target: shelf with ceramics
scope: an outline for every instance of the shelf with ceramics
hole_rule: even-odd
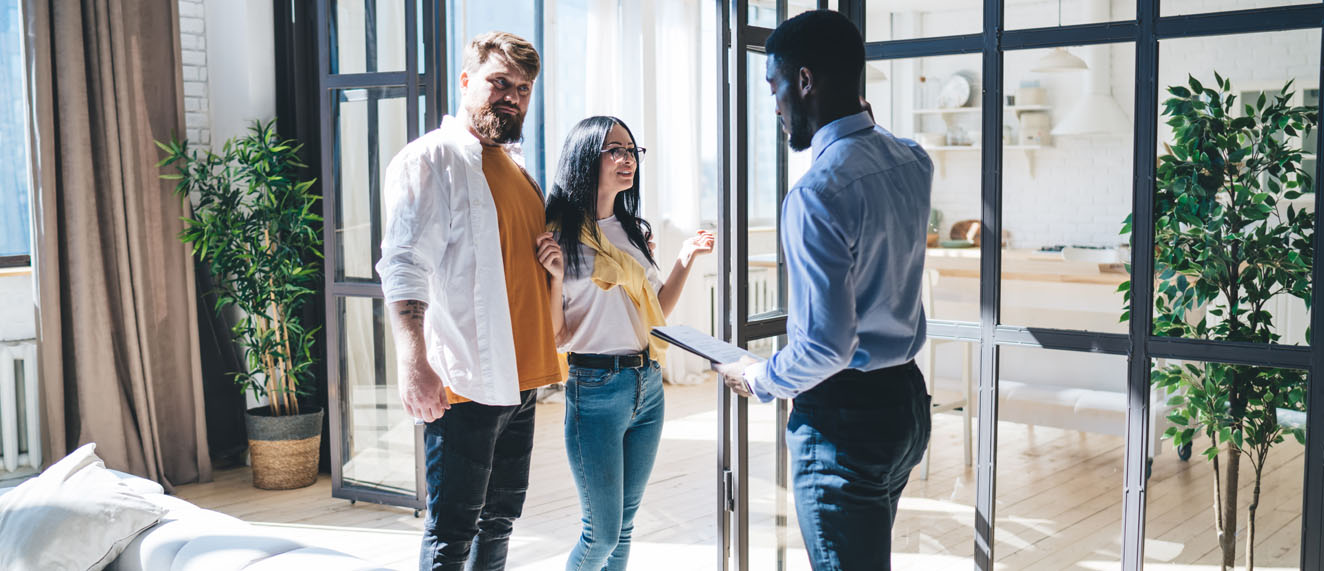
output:
[[[938,87],[922,75],[919,80],[918,106],[910,111],[915,120],[916,131],[915,138],[930,154],[941,176],[946,176],[945,166],[947,153],[970,153],[981,149],[980,115],[984,109],[977,97],[980,92],[978,74],[969,70],[963,70],[946,77]],[[1007,95],[1005,103],[1000,108],[1003,112],[1012,114],[1004,121],[1003,148],[1008,154],[1018,154],[1025,157],[1029,175],[1034,178],[1035,152],[1051,144],[1051,106],[1047,104],[1047,90],[1036,85],[1022,87]],[[936,126],[934,118],[941,120],[942,130],[924,130],[925,123],[930,127]]]
[[[980,151],[983,147],[979,145],[925,145],[921,142],[921,145],[934,161],[940,176],[946,176],[946,153],[964,153]],[[1028,144],[1004,144],[1002,148],[1006,152],[1023,155],[1027,163],[1028,173],[1031,178],[1035,178],[1035,152],[1049,147],[1044,145]]]
[[[955,114],[978,113],[982,111],[983,107],[977,106],[972,107],[935,108],[923,109],[916,109],[911,112],[917,115],[944,115]],[[1018,113],[1033,112],[1046,112],[1051,111],[1052,107],[1047,105],[1015,105],[1003,107],[1004,111],[1009,111]]]

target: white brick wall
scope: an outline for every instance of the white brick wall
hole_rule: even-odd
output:
[[[211,129],[206,50],[205,0],[178,0],[180,17],[182,70],[184,82],[186,137],[194,145],[211,146]]]
[[[1277,7],[1304,4],[1309,3],[1309,0],[1163,0],[1160,4],[1161,15],[1166,16],[1205,13],[1220,11],[1243,10],[1257,8]]]

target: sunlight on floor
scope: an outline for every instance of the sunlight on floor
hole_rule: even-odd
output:
[[[1215,565],[1173,564],[1164,564],[1146,563],[1144,567],[1145,571],[1218,571],[1221,566]],[[1079,564],[1081,568],[1089,570],[1109,571],[1117,569],[1117,562],[1084,561]],[[1297,571],[1298,567],[1267,567],[1256,564],[1256,571]]]

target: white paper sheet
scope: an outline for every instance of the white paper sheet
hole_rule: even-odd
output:
[[[729,343],[719,340],[688,326],[682,325],[676,325],[653,328],[652,334],[667,342],[711,361],[716,364],[722,364],[735,362],[746,356],[759,360],[764,360],[756,355]]]

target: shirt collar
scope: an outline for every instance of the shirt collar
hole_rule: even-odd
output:
[[[866,110],[842,117],[818,129],[812,138],[811,145],[814,161],[818,158],[831,144],[844,137],[866,129],[870,129],[875,125]]]
[[[465,124],[457,117],[449,115],[444,115],[440,128],[445,138],[459,144],[461,148],[474,157],[481,156],[483,145],[469,130]],[[506,151],[519,166],[524,167],[521,144],[517,142],[508,144],[502,146]]]

